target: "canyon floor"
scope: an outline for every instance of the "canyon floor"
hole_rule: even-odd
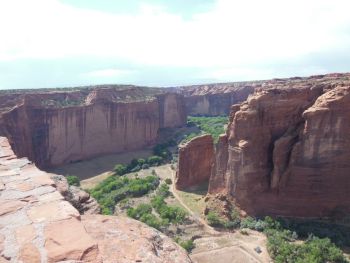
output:
[[[242,234],[239,230],[233,231],[217,231],[206,223],[203,213],[205,204],[204,200],[206,192],[206,185],[202,185],[185,191],[176,190],[174,186],[174,179],[175,173],[170,164],[166,164],[137,172],[138,177],[143,177],[149,175],[153,169],[162,181],[168,178],[172,179],[172,184],[170,188],[172,196],[167,199],[167,203],[178,206],[183,207],[188,213],[191,223],[179,227],[180,236],[184,239],[194,239],[195,247],[190,254],[191,259],[195,262],[199,263],[230,262],[242,262],[267,263],[271,261],[266,248],[266,237],[261,233],[247,229],[247,234]],[[66,175],[75,175],[81,178],[81,187],[84,189],[90,189],[111,175],[113,166],[117,163],[127,163],[133,158],[138,157],[138,158],[150,156],[152,152],[147,150],[135,152],[104,156],[86,161],[70,164],[55,169],[51,172],[60,173]],[[150,202],[149,196],[145,196],[138,198],[134,198],[130,201],[132,206],[136,206],[140,203]],[[125,209],[119,206],[116,210],[118,214],[125,214]],[[125,175],[131,178],[135,177],[136,172]],[[256,252],[256,248],[260,248],[261,252]],[[90,176],[95,172],[95,176]]]

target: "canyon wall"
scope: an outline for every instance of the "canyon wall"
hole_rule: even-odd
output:
[[[215,168],[210,179],[209,194],[223,193],[230,197],[237,206],[251,215],[277,215],[299,217],[327,217],[342,216],[350,213],[350,199],[348,192],[350,185],[350,74],[335,74],[323,76],[268,82],[244,103],[232,107],[230,119],[226,134],[221,137],[217,146]]]
[[[52,175],[41,171],[26,158],[16,158],[6,138],[0,136],[0,262],[9,263],[23,262],[28,263],[46,262],[50,263],[57,262],[114,263],[144,262],[153,263],[187,263],[191,262],[185,250],[158,231],[138,221],[128,218],[117,216],[106,216],[93,214],[87,215],[82,215],[69,203],[64,198],[57,189],[58,185],[51,179]]]
[[[210,177],[212,168],[214,164],[214,149],[213,140],[211,135],[203,135],[194,138],[188,142],[183,144],[179,146],[179,158],[177,171],[175,181],[175,187],[178,189],[184,189],[193,186],[208,182]]]
[[[154,144],[157,138],[159,129],[169,127],[178,127],[186,124],[186,113],[182,94],[166,93],[159,89],[151,91],[135,87],[129,87],[122,89],[101,87],[96,89],[67,92],[33,93],[18,95],[10,105],[10,95],[6,94],[1,96],[0,103],[2,110],[0,118],[0,131],[1,135],[8,137],[17,155],[26,156],[40,167],[48,167],[89,158],[103,154],[123,152],[142,148]]]
[[[196,116],[213,116],[228,115],[230,111],[230,106],[244,101],[247,99],[248,95],[253,93],[256,87],[260,87],[260,82],[238,82],[236,83],[210,84],[206,85],[199,85],[186,87],[182,87],[178,88],[178,92],[179,92],[185,96],[185,102],[187,111],[189,115]]]

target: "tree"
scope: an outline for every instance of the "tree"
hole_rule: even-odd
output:
[[[80,180],[77,176],[73,176],[70,175],[66,176],[67,182],[70,186],[80,186]]]
[[[121,164],[117,164],[116,166],[115,164],[114,170],[117,175],[121,176],[127,173],[127,169],[125,165]]]

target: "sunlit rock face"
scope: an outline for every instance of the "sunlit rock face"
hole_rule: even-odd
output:
[[[185,189],[190,187],[195,186],[208,182],[209,180],[214,163],[214,149],[213,140],[211,135],[203,135],[194,138],[188,142],[184,144],[179,146],[179,154],[178,169],[177,169],[175,185],[177,189]]]
[[[338,74],[306,78],[281,80],[268,82],[245,102],[238,106],[232,107],[230,119],[226,134],[221,137],[217,146],[215,168],[210,179],[209,194],[223,193],[233,199],[236,205],[250,214],[255,215],[276,215],[302,217],[325,217],[340,216],[350,213],[350,199],[348,195],[348,190],[350,186],[350,144],[350,83],[348,74]]]
[[[102,154],[115,153],[144,148],[155,143],[160,128],[175,127],[183,126],[186,122],[186,111],[182,95],[167,92],[162,89],[154,89],[129,86],[106,87],[102,86],[68,91],[32,92],[13,94],[0,94],[0,133],[8,138],[14,150],[18,156],[26,156],[40,167],[48,167],[94,157]]]
[[[86,213],[82,215],[59,193],[64,191],[64,184],[52,179],[52,174],[41,171],[26,158],[17,158],[6,138],[0,136],[0,262],[23,262],[28,263],[47,262],[51,263],[58,262],[114,263],[145,262],[151,263],[164,262],[173,263],[191,262],[185,250],[180,247],[170,239],[154,229],[140,222],[125,217],[107,216]],[[80,192],[79,196],[86,199],[85,195]]]

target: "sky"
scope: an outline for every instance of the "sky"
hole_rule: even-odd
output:
[[[0,89],[65,87],[101,84],[129,84],[153,86],[174,86],[207,83],[239,81],[322,74],[334,72],[350,72],[350,0],[179,0],[175,1],[143,0],[0,0]]]

